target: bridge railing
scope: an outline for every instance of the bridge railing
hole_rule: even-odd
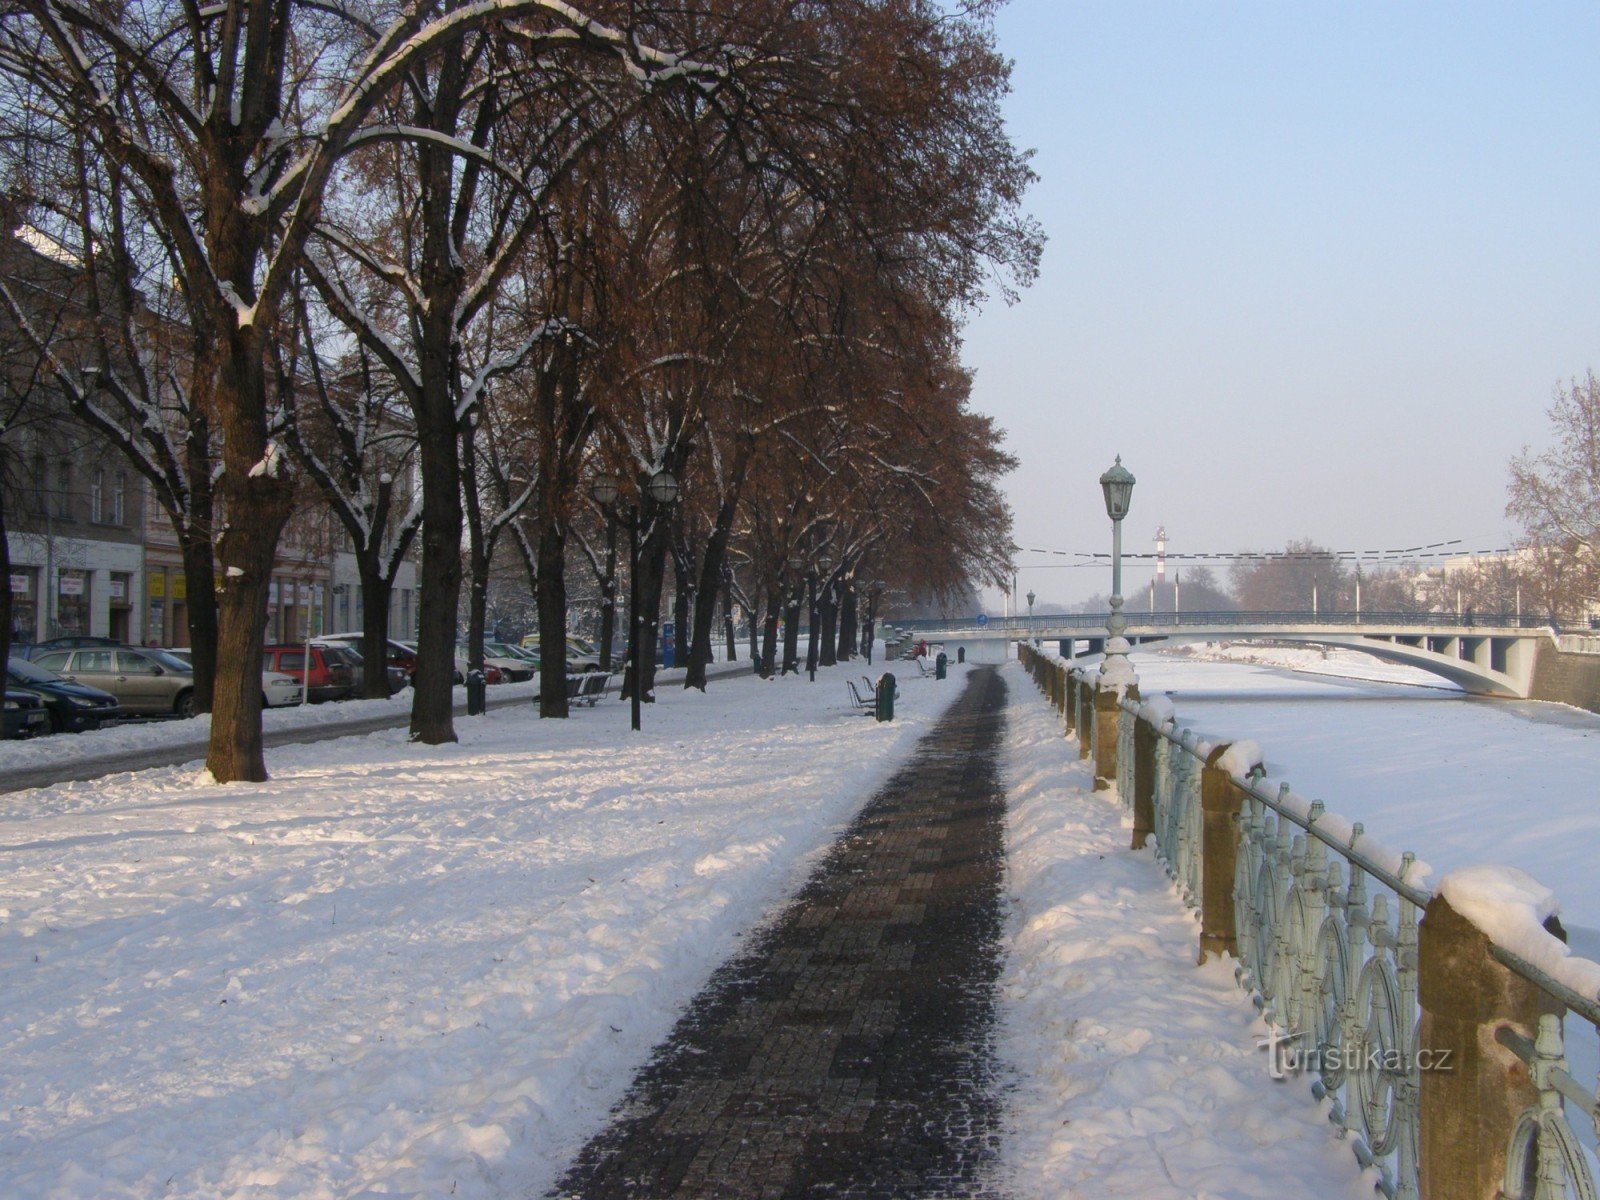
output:
[[[1211,743],[1180,726],[1169,700],[1125,698],[1118,705],[1115,776],[1118,797],[1131,814],[1135,849],[1149,838],[1181,897],[1200,914],[1200,957],[1224,953],[1272,1032],[1265,1043],[1273,1075],[1303,1078],[1385,1196],[1449,1200],[1464,1196],[1597,1200],[1595,1162],[1574,1134],[1568,1106],[1600,1127],[1596,1090],[1575,1078],[1565,1059],[1566,1012],[1592,1042],[1600,1025],[1600,965],[1568,955],[1556,924],[1544,922],[1553,896],[1530,907],[1504,898],[1543,892],[1531,879],[1507,868],[1473,868],[1446,876],[1434,892],[1421,885],[1426,869],[1413,854],[1390,850],[1353,823],[1269,780],[1253,742]],[[1023,645],[1019,656],[1085,749],[1093,740],[1093,674]],[[1484,1029],[1505,1052],[1484,1045]]]
[[[1312,625],[1333,627],[1398,626],[1422,629],[1542,629],[1551,626],[1548,617],[1508,613],[1400,612],[1337,612],[1301,610],[1146,612],[1123,610],[1130,627],[1143,628],[1290,626]],[[1093,613],[1064,613],[991,619],[982,629],[989,633],[1027,635],[1051,629],[1080,629],[1104,632],[1109,612]],[[899,627],[926,633],[944,633],[979,629],[974,618],[898,622]]]

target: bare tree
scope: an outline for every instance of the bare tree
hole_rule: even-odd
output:
[[[1511,461],[1506,513],[1522,526],[1522,544],[1539,567],[1536,576],[1552,617],[1581,615],[1600,591],[1600,381],[1591,369],[1584,378],[1556,388],[1547,414],[1553,441],[1542,453],[1526,448]]]

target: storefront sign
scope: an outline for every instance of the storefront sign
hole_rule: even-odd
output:
[[[118,578],[114,578],[110,581],[109,588],[109,595],[112,600],[125,600],[127,592],[126,582],[122,579]]]
[[[148,584],[149,596],[153,599],[166,597],[166,577],[163,573],[157,572],[150,574]]]
[[[64,573],[59,576],[59,594],[65,596],[80,596],[84,594],[84,578],[80,575],[69,575]]]
[[[10,590],[13,594],[27,596],[30,592],[30,576],[25,574],[11,574],[9,578],[10,582]]]
[[[175,600],[181,600],[186,599],[186,577],[181,574],[174,574],[171,578],[171,597]]]

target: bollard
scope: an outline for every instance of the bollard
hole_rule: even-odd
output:
[[[1134,774],[1133,821],[1131,848],[1136,850],[1144,847],[1154,832],[1154,797],[1155,753],[1158,734],[1154,724],[1141,716],[1136,722],[1134,732]]]
[[[941,652],[937,655],[935,662],[935,678],[940,680],[947,678],[947,672],[948,660],[945,653]]]
[[[878,722],[892,721],[894,717],[894,701],[896,689],[895,675],[885,672],[877,682],[875,715]]]
[[[1238,847],[1238,817],[1245,795],[1220,763],[1230,746],[1225,743],[1212,749],[1202,771],[1202,881],[1200,910],[1201,928],[1198,962],[1205,963],[1209,957],[1238,956],[1234,888]]]
[[[957,653],[957,659],[958,663],[965,663],[966,659],[966,651],[964,646],[959,646]]]
[[[468,673],[466,680],[467,704],[467,712],[469,716],[481,715],[486,712],[486,677],[482,670],[473,670]]]

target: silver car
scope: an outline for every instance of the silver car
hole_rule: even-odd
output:
[[[170,714],[186,717],[193,715],[193,674],[188,665],[160,650],[122,647],[91,647],[72,650],[51,650],[37,655],[33,661],[65,679],[94,687],[109,693],[117,699],[119,714]]]

